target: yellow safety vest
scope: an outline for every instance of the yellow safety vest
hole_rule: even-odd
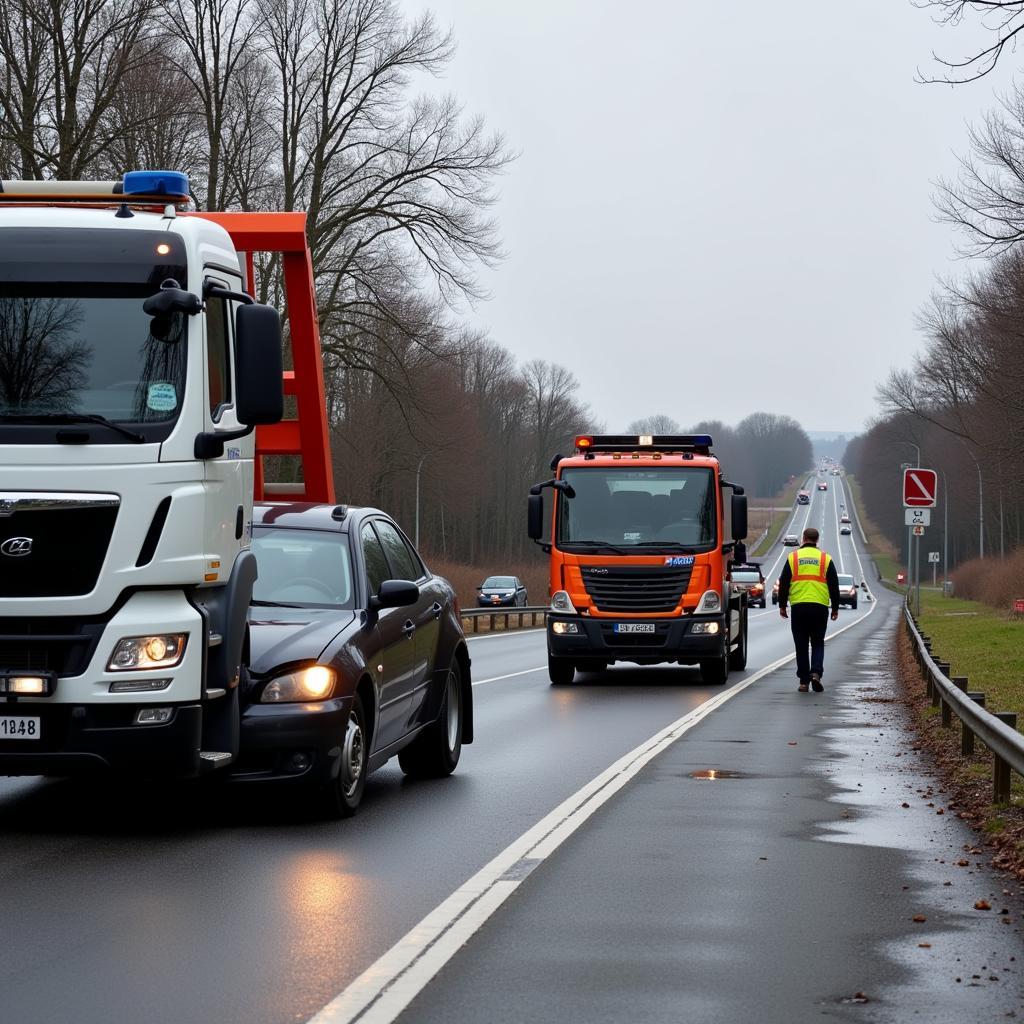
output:
[[[811,603],[829,606],[830,600],[827,582],[827,572],[831,560],[828,554],[814,547],[802,547],[793,553],[789,559],[792,577],[789,593],[790,604]]]

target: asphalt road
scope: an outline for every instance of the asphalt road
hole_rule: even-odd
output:
[[[410,784],[391,766],[370,777],[361,814],[346,823],[319,823],[274,791],[98,786],[0,779],[0,876],[2,880],[0,1022],[288,1022],[309,1020],[488,862],[619,758],[721,693],[700,683],[697,669],[620,667],[557,689],[548,685],[542,631],[471,640],[478,734],[452,779]],[[862,797],[870,774],[881,788],[888,779],[874,743],[866,749],[856,688],[878,675],[895,603],[883,599],[842,613],[838,625],[859,624],[829,645],[823,697],[796,694],[791,664],[752,684],[668,747],[546,860],[412,1003],[402,1020],[706,1020],[775,1019],[800,1020],[807,1009],[844,1013],[843,996],[873,986],[873,1012],[916,983],[927,997],[934,979],[900,959],[909,904],[935,845],[920,826],[898,834],[882,826],[845,839],[842,829],[875,813],[862,807],[853,820],[839,813]],[[840,565],[861,577],[853,538],[837,536],[841,487],[832,486],[793,515],[793,529],[816,524]],[[751,614],[750,666],[731,685],[791,652],[788,630],[770,605]],[[958,944],[970,943],[973,924],[943,916],[934,950],[959,929]],[[742,776],[728,781],[691,780],[689,772],[717,766]],[[762,559],[771,582],[784,551]],[[1005,987],[987,982],[971,996],[1002,995]],[[991,918],[1003,946],[1018,935]]]

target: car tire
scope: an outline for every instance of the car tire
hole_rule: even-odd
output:
[[[852,611],[853,610],[857,610],[858,604],[857,600],[854,600],[851,606]]]
[[[341,819],[351,817],[358,809],[362,799],[367,771],[369,740],[366,729],[366,720],[361,698],[356,695],[350,708],[345,735],[342,742],[342,754],[337,777],[323,787],[321,803],[326,813],[331,817]]]
[[[572,683],[575,675],[575,666],[573,662],[567,659],[552,657],[549,653],[548,660],[548,672],[551,685],[568,685]]]
[[[464,709],[461,668],[457,658],[453,658],[445,679],[445,688],[438,718],[422,730],[414,741],[400,751],[398,757],[400,768],[407,776],[415,778],[441,778],[451,775],[458,763],[461,755]]]

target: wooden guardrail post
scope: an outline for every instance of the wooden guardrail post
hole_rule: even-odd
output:
[[[966,723],[962,722],[961,752],[963,756],[973,755],[975,750],[975,737],[974,733]],[[982,708],[985,706],[985,693],[978,691],[967,691],[967,696]]]
[[[1011,772],[1010,765],[1003,759],[993,752],[993,803],[1004,803],[1009,801],[1011,789]],[[1017,714],[1013,712],[996,712],[995,717],[1012,728],[1017,729]]]

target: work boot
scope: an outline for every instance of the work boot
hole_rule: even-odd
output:
[[[808,683],[801,681],[798,686],[798,692],[804,693],[808,692]]]
[[[821,679],[820,675],[816,673],[812,673],[811,678],[811,685],[814,692],[823,692],[824,688]]]

